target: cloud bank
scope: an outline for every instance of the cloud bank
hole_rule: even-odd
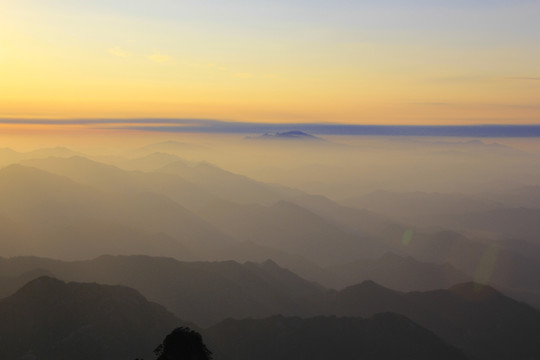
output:
[[[196,119],[188,118],[166,119],[152,118],[142,119],[66,119],[62,120],[48,119],[0,119],[0,125],[48,125],[55,126],[84,125],[105,130],[126,130],[152,132],[236,134],[252,134],[270,132],[298,130],[314,134],[325,135],[394,136],[432,136],[465,137],[540,137],[540,125],[450,125],[444,126],[436,125],[432,126],[418,125],[370,125],[323,123],[272,123],[240,122],[211,119]]]

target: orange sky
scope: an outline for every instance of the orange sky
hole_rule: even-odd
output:
[[[158,4],[148,1],[93,1],[32,0],[0,2],[0,118],[139,118],[143,117],[202,118],[258,122],[331,122],[369,124],[419,124],[540,123],[540,27],[534,14],[540,13],[538,1],[494,2],[475,1],[444,4],[415,0],[405,6],[397,1],[386,1],[385,6],[373,1],[354,2],[341,0],[334,3],[295,1],[263,1],[248,5],[240,1],[218,1],[214,3],[162,1]]]

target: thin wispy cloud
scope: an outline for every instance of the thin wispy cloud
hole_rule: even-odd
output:
[[[159,53],[153,53],[153,54],[146,56],[146,59],[156,63],[164,63],[172,61],[174,59],[170,56],[165,54]],[[134,56],[133,55],[133,54],[127,51],[123,48],[119,46],[117,46],[112,48],[108,49],[108,53],[117,57],[124,57],[122,58]],[[137,57],[141,57],[140,55]]]
[[[454,106],[458,105],[458,104],[446,102],[413,102],[408,104],[413,105],[431,106]]]
[[[462,76],[457,76],[439,77],[435,77],[426,79],[431,82],[442,83],[469,83],[488,82],[493,81],[498,79],[496,77],[482,76],[469,76],[466,75]]]
[[[119,57],[127,57],[131,56],[131,53],[118,46],[115,47],[108,50],[109,55],[110,54]]]
[[[234,76],[238,78],[246,79],[253,78],[253,74],[249,73],[242,72],[244,73],[235,73]]]
[[[434,107],[440,107],[463,108],[505,108],[536,109],[540,109],[540,103],[526,103],[522,104],[502,103],[462,103],[440,102],[411,102],[410,105],[414,105]]]
[[[516,80],[533,81],[540,81],[540,77],[513,77],[508,79]]]
[[[277,76],[273,74],[270,76],[262,76],[250,72],[242,71],[238,69],[231,69],[225,66],[218,64],[210,62],[187,62],[186,65],[194,69],[199,70],[208,71],[212,71],[217,74],[221,74],[231,76],[237,78],[243,79],[260,78],[276,78]]]
[[[218,64],[206,62],[187,62],[186,65],[195,69],[203,69],[207,70],[208,69],[222,71],[228,71],[230,70],[226,67]]]
[[[164,63],[172,61],[173,58],[170,56],[164,54],[158,53],[155,53],[146,57],[153,62],[158,63]]]
[[[155,124],[172,124],[185,125],[206,123],[207,124],[224,122],[220,120],[210,119],[176,118],[145,118],[123,119],[111,119],[107,118],[87,119],[9,119],[0,119],[0,124],[7,124],[14,125],[18,124],[25,125],[82,125],[105,124],[146,124],[150,125]]]
[[[475,83],[482,82],[505,81],[511,80],[532,81],[540,81],[540,77],[506,77],[500,76],[502,77],[488,76],[452,76],[450,77],[442,77],[432,78],[429,80],[434,82],[449,83]]]

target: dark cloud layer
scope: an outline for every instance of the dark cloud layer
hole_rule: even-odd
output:
[[[468,137],[540,137],[540,125],[477,125],[443,126],[388,125],[366,125],[344,124],[314,123],[291,123],[281,124],[271,123],[237,122],[212,119],[182,119],[67,119],[63,120],[41,119],[0,119],[0,124],[43,125],[83,125],[94,126],[107,130],[124,130],[162,132],[206,133],[227,134],[249,134],[282,131],[298,130],[321,135],[354,135],[377,136],[445,136]]]

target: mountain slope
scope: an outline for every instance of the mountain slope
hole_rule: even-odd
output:
[[[291,271],[307,280],[316,282],[326,286],[333,286],[333,279],[329,276],[328,271],[319,266],[315,263],[299,255],[290,254],[286,252],[247,241],[231,247],[204,252],[199,254],[199,260],[216,261],[222,261],[231,260],[242,263],[247,262],[256,262],[260,263],[267,260],[271,260],[283,268],[289,269]]]
[[[35,269],[16,276],[0,276],[0,299],[8,296],[14,293],[23,286],[30,281],[43,276],[49,276],[53,277],[54,275],[49,271],[41,269]]]
[[[449,343],[462,349],[473,359],[540,359],[540,346],[537,337],[540,332],[540,312],[527,305],[507,297],[490,287],[473,283],[466,283],[454,286],[446,290],[404,293],[391,290],[371,282],[365,282],[330,295],[328,312],[342,316],[370,316],[377,313],[389,311],[401,314],[432,331]]]
[[[383,214],[407,223],[422,226],[443,225],[448,217],[458,214],[502,208],[503,204],[493,201],[489,201],[479,197],[457,193],[443,193],[413,192],[403,193],[383,191],[377,191],[360,197],[352,198],[343,201],[348,205],[363,209],[371,210],[379,214]]]
[[[367,280],[372,280],[379,284],[396,290],[409,291],[417,290],[421,291],[444,288],[470,280],[470,277],[448,264],[441,264],[422,262],[410,257],[402,257],[389,252],[377,259],[365,259],[333,267],[328,269],[333,275],[333,283],[340,287],[347,286]]]
[[[254,205],[240,205],[222,201],[209,204],[198,213],[203,218],[231,236],[242,241],[247,241],[304,257],[320,265],[328,265],[380,254],[384,251],[381,246],[367,238],[346,232],[335,224],[310,211],[290,202],[282,201],[270,206]]]
[[[124,285],[139,291],[146,297],[165,306],[181,318],[205,326],[210,325],[229,317],[239,318],[268,316],[277,314],[292,315],[315,315],[310,299],[321,297],[324,291],[319,285],[307,281],[269,261],[261,264],[251,263],[240,264],[232,261],[216,262],[182,262],[169,258],[160,258],[144,256],[103,256],[93,260],[85,261],[66,262],[40,258],[22,258],[0,259],[0,274],[7,276],[15,276],[34,269],[46,269],[59,278],[68,281],[93,282]]]
[[[203,189],[219,198],[233,202],[250,204],[251,203],[269,204],[280,200],[281,196],[276,188],[264,184],[251,179],[245,176],[236,174],[207,163],[187,164],[181,160],[167,165],[157,170],[157,172],[177,175],[188,181],[196,184]]]
[[[205,336],[215,347],[220,360],[249,360],[253,359],[266,360],[289,360],[308,359],[312,360],[335,359],[345,360],[362,359],[393,359],[440,359],[465,359],[464,355],[457,349],[446,344],[432,333],[401,316],[389,313],[375,315],[371,319],[351,318],[321,317],[305,319],[277,316],[260,320],[227,320],[205,331]]]
[[[331,200],[323,196],[319,195],[298,194],[295,196],[291,196],[289,201],[305,208],[341,226],[344,230],[361,235],[373,237],[378,237],[386,228],[390,227],[397,226],[396,222],[386,217],[367,210],[345,206]]]
[[[203,203],[214,200],[215,196],[202,189],[202,188],[178,175],[161,173],[127,170],[123,170],[117,167],[88,159],[80,156],[66,158],[51,157],[44,159],[37,159],[25,160],[22,164],[67,177],[79,183],[91,186],[102,191],[108,192],[134,194],[150,192],[166,196],[190,209],[198,207]],[[141,163],[159,163],[164,162],[168,165],[171,155],[163,154],[155,154],[151,157],[141,159]],[[172,162],[184,163],[177,159]],[[152,164],[145,164],[146,168]]]
[[[67,283],[48,277],[41,277],[27,284],[10,297],[0,300],[0,358],[7,360],[21,359],[25,356],[46,360],[68,360],[72,359],[103,360],[132,359],[139,356],[150,356],[155,347],[171,329],[182,323],[158,304],[151,303],[134,290],[118,286],[109,286],[94,284]]]
[[[538,234],[540,234],[540,209],[519,207],[521,208],[510,208],[487,210],[489,211],[463,213],[447,219],[448,225],[460,229],[488,232],[495,235],[500,238],[512,238],[525,239],[540,245]]]
[[[166,306],[178,316],[204,326],[215,324],[227,318],[262,318],[274,315],[295,316],[335,315],[349,317],[369,317],[381,312],[391,312],[403,315],[434,333],[448,343],[461,349],[472,359],[540,359],[540,345],[537,340],[537,335],[540,331],[540,312],[525,304],[506,297],[491,287],[472,283],[460,284],[445,290],[436,290],[421,292],[401,292],[389,289],[369,281],[337,291],[327,291],[302,279],[270,262],[261,264],[225,262],[207,263],[203,262],[185,263],[165,258],[153,258],[140,256],[122,257],[105,256],[91,261],[79,262],[61,262],[48,259],[30,258],[0,259],[0,273],[11,277],[36,269],[44,269],[62,279],[77,281],[94,281],[111,284],[120,284],[134,288],[150,299]]]
[[[69,258],[100,255],[104,253],[136,253],[165,254],[183,256],[189,247],[204,249],[233,245],[234,241],[177,203],[163,196],[147,192],[137,193],[116,193],[99,191],[91,187],[77,183],[67,178],[29,167],[18,165],[13,165],[0,169],[0,221],[9,221],[8,232],[3,234],[1,243],[9,240],[14,236],[20,240],[5,255],[33,254]]]

